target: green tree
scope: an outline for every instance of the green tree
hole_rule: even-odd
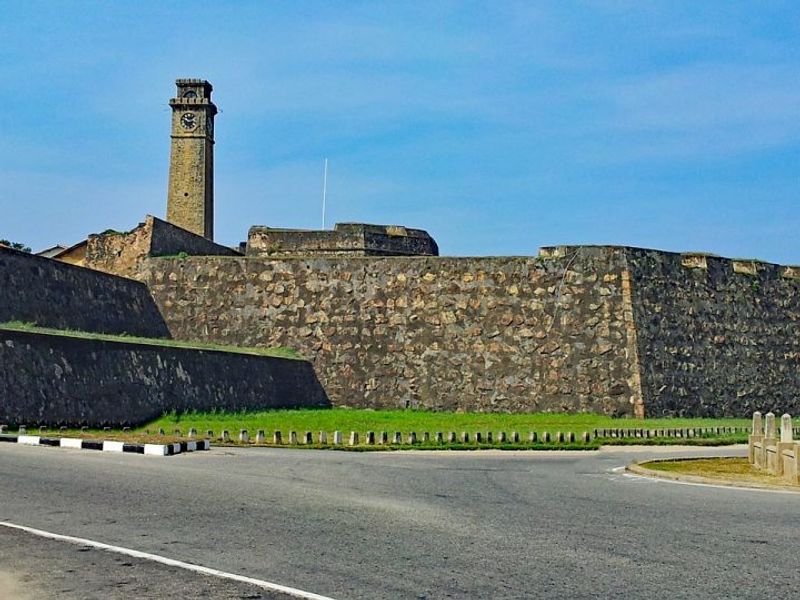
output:
[[[15,242],[11,242],[6,239],[0,239],[0,246],[6,246],[20,251],[29,253],[31,252],[31,248],[21,243]]]

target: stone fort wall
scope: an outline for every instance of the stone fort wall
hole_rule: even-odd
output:
[[[4,330],[0,329],[0,423],[12,425],[135,426],[154,419],[171,410],[181,411],[223,409],[230,411],[292,407],[329,406],[327,399],[309,362],[237,353],[158,346],[127,342],[91,340],[58,335]]]
[[[240,255],[237,251],[215,243],[203,237],[152,216],[148,215],[145,221],[129,232],[112,232],[90,235],[87,241],[84,263],[89,268],[124,277],[136,278],[141,264],[148,256],[176,255],[182,253],[193,255],[212,255],[231,256]]]
[[[800,408],[800,269],[754,261],[739,261],[710,256],[677,254],[627,249],[628,265],[631,273],[636,326],[642,370],[642,387],[648,413],[657,415],[734,416],[750,415],[755,410],[796,413]]]
[[[333,404],[342,406],[480,411],[596,411],[612,414],[740,416],[755,407],[795,411],[800,410],[800,304],[796,269],[767,264],[629,248],[584,246],[545,248],[534,258],[452,258],[422,257],[306,259],[228,258],[150,259],[141,272],[175,337],[247,345],[295,347],[313,362]]]
[[[11,321],[32,322],[44,327],[114,334],[125,334],[147,337],[169,337],[169,332],[146,286],[142,283],[6,248],[0,246],[0,323]]]
[[[244,345],[294,347],[311,360],[333,404],[353,407],[416,408],[480,411],[599,411],[611,414],[632,414],[642,403],[632,356],[636,349],[623,287],[624,255],[611,249],[587,249],[578,261],[570,256],[547,258],[454,258],[420,257],[308,259],[226,258],[149,259],[143,275],[175,337]]]

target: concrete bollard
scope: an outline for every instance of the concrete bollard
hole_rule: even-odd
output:
[[[212,439],[214,438],[214,434],[213,430],[209,429],[207,430],[206,431],[206,437]]]
[[[383,445],[387,445],[389,442],[388,432],[384,431],[381,431],[379,437],[379,444]]]
[[[7,426],[5,425],[0,425],[0,434],[5,434],[7,431]]]
[[[323,431],[320,431],[318,437],[319,444],[323,445],[327,445],[328,441],[327,436],[327,432]]]
[[[476,432],[474,438],[475,436],[475,441],[477,444],[481,444],[482,442],[482,433],[480,432]]]
[[[18,433],[19,435],[23,435],[27,433],[27,431],[26,426],[23,425],[18,427]]]
[[[451,443],[451,444],[456,442],[457,438],[456,433],[452,431],[448,433],[448,442]]]
[[[182,431],[179,429],[174,429],[173,434],[178,437],[182,437]],[[104,431],[109,429],[104,427]]]
[[[776,439],[776,429],[775,416],[772,412],[768,412],[765,416],[765,435],[764,433],[766,439]]]
[[[557,431],[555,438],[557,443],[564,443],[565,440],[564,433],[559,431],[558,433]]]
[[[188,436],[189,438],[193,438],[197,436],[197,432],[196,428],[190,428],[188,432]]]
[[[417,436],[415,432],[410,432],[408,435],[408,444],[412,445],[417,443]]]
[[[273,432],[273,444],[276,445],[282,445],[283,441],[282,440],[282,435],[281,431],[277,430]]]
[[[783,414],[781,418],[781,428],[780,439],[782,443],[791,443],[793,440],[793,435],[792,420],[790,414]]]
[[[532,443],[536,443],[538,440],[537,432],[536,431],[533,431],[529,432],[529,442]]]
[[[461,442],[467,444],[465,443],[469,443],[470,439],[469,433],[465,431],[461,433]]]
[[[365,440],[368,445],[374,445],[375,443],[375,433],[372,431],[368,431],[366,434],[366,440]]]
[[[520,436],[519,432],[515,431],[511,433],[511,438],[512,442],[516,444],[520,442]]]
[[[589,432],[585,431],[582,434],[581,438],[583,443],[588,443],[592,440],[591,439]]]
[[[343,435],[341,431],[334,431],[333,438],[333,444],[336,445],[341,445],[343,442]]]
[[[313,443],[313,436],[312,432],[308,431],[304,433],[304,442],[302,442],[306,445],[312,445]]]
[[[402,436],[401,432],[395,432],[393,435],[393,439],[392,443],[396,445],[398,445],[402,444]]]
[[[264,430],[258,430],[256,434],[255,442],[258,444],[262,444],[265,443],[266,438]]]
[[[498,433],[498,443],[506,443],[507,441],[506,433],[502,431]]]
[[[229,442],[230,440],[230,435],[228,430],[223,430],[222,433],[222,441],[225,442]]]
[[[297,445],[298,441],[297,434],[295,431],[290,431],[289,434],[289,442],[288,440],[289,445]]]
[[[88,426],[81,426],[80,429],[81,432],[85,432],[88,431]],[[24,428],[25,427],[21,428],[24,429]]]
[[[443,433],[441,432],[436,432],[435,439],[436,443],[438,444],[442,444],[444,441]]]
[[[424,432],[422,438],[422,443],[424,443],[425,444],[430,443],[430,433],[428,432]]]
[[[575,434],[574,432],[569,432],[567,435],[567,441],[570,443],[575,443],[576,439]]]
[[[493,443],[493,435],[491,431],[488,431],[486,435],[486,443],[489,444]]]
[[[247,430],[245,429],[241,429],[239,433],[239,441],[243,443],[248,443],[249,441],[249,434]]]
[[[158,435],[164,436],[165,434],[165,432],[163,428],[159,428],[158,431]]]
[[[542,435],[542,442],[545,443],[550,443],[551,441],[551,437],[549,432],[545,431]]]
[[[39,433],[42,434],[43,434],[47,432],[47,427],[43,426],[40,426],[39,429]]]
[[[358,432],[352,431],[351,430],[349,441],[349,445],[351,446],[355,446],[359,444],[359,436]]]

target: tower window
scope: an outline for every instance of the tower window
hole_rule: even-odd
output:
[[[196,98],[197,96],[196,92],[192,90],[187,90],[189,91],[184,92],[183,97],[186,98]]]

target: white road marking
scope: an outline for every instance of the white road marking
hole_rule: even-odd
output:
[[[630,479],[655,483],[677,484],[680,485],[706,487],[725,490],[733,490],[753,492],[789,494],[797,495],[798,492],[791,490],[760,488],[704,483],[675,480],[666,478],[646,476],[624,471],[627,467],[623,465],[612,469],[611,472],[618,474]]]
[[[99,549],[146,560],[203,574],[249,584],[273,591],[280,592],[299,598],[310,600],[335,600],[332,598],[266,581],[189,563],[157,555],[77,537],[53,533],[0,520],[0,526],[23,531],[46,538]]]

